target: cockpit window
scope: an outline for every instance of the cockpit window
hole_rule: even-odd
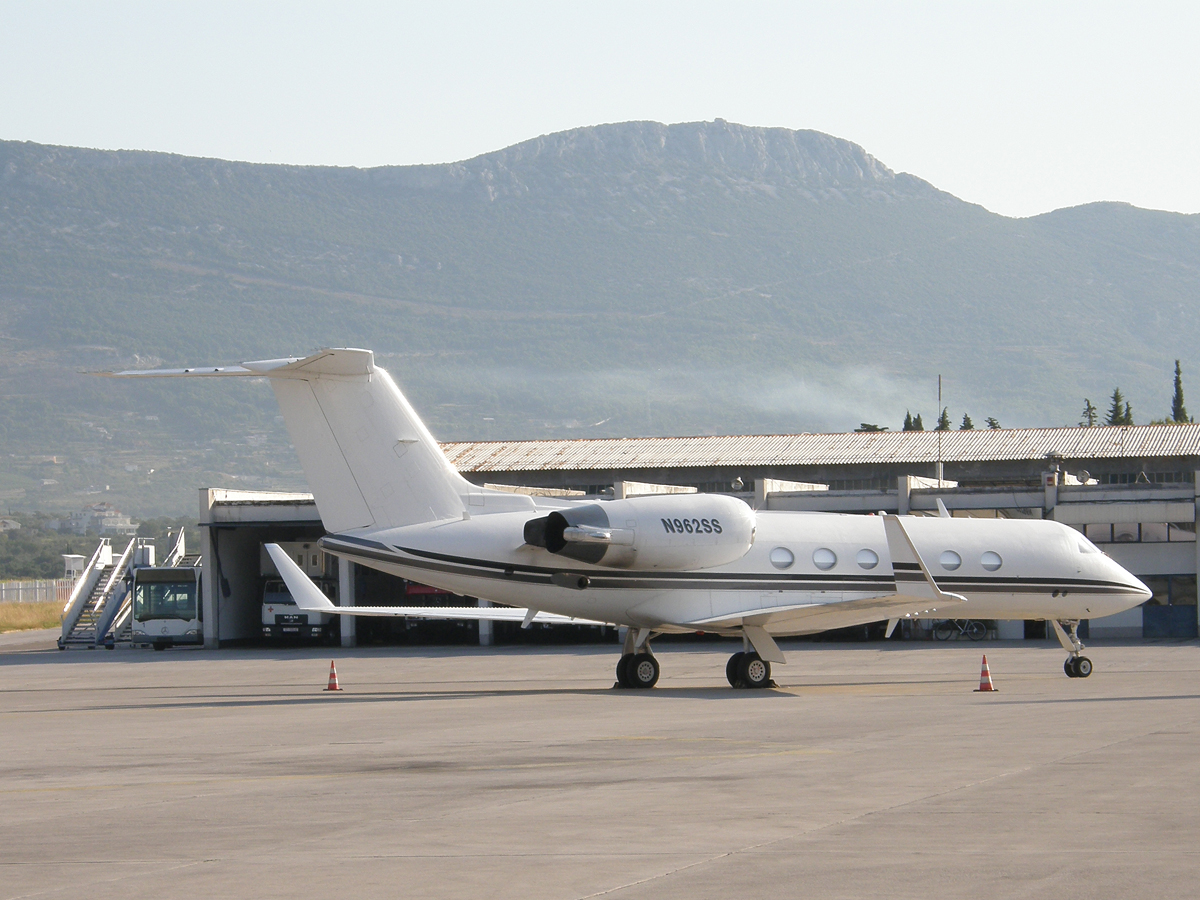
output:
[[[1077,538],[1079,552],[1086,554],[1090,554],[1099,553],[1100,551],[1087,538],[1081,536]]]

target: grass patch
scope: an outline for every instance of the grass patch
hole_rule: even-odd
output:
[[[0,603],[0,633],[57,627],[61,622],[62,605],[56,601],[33,603],[20,603],[12,602]]]

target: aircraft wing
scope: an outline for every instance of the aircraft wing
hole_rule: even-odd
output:
[[[954,609],[968,601],[966,597],[941,590],[898,516],[884,514],[884,527],[897,588],[894,593],[852,600],[820,603],[786,604],[707,619],[690,624],[712,627],[768,626],[777,633],[787,630],[813,632],[864,623],[868,614],[874,614],[876,619],[894,619]]]
[[[943,599],[932,604],[928,599],[908,595],[890,594],[852,600],[820,603],[788,604],[743,611],[686,623],[701,628],[734,628],[745,623],[771,625],[771,631],[778,631],[778,625],[795,623],[805,631],[815,632],[863,622],[866,612],[877,614],[871,621],[903,617],[944,610],[949,618],[952,610],[968,600],[958,595],[943,593]]]
[[[298,608],[306,612],[342,615],[407,617],[461,620],[512,621],[524,625],[541,624],[607,625],[612,623],[512,607],[431,607],[393,606],[382,607],[364,606],[336,606],[328,598],[277,544],[265,544],[266,548],[277,568]]]

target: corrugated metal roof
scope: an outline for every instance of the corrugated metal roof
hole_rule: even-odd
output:
[[[937,432],[902,432],[556,440],[464,442],[443,444],[443,449],[452,464],[463,472],[619,470],[742,466],[786,466],[903,463],[931,463],[937,461],[939,433],[941,438],[941,459],[947,462],[975,462],[1044,459],[1051,455],[1068,460],[1113,458],[1200,457],[1200,424],[1080,428],[1010,429]]]

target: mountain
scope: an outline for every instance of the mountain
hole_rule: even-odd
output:
[[[0,141],[0,448],[0,498],[15,508],[78,507],[92,488],[139,514],[187,512],[200,485],[301,486],[302,479],[266,387],[239,383],[126,383],[81,376],[79,371],[276,357],[336,344],[372,347],[442,439],[845,430],[865,420],[897,427],[907,408],[936,419],[936,375],[943,374],[951,415],[996,416],[1006,425],[1058,425],[1077,421],[1086,396],[1099,407],[1119,384],[1140,421],[1167,415],[1174,358],[1183,359],[1186,387],[1200,330],[1194,308],[1200,285],[1200,218],[1103,202],[1026,219],[1004,218],[891,169],[856,145],[818,132],[748,127],[720,121],[671,125],[641,122],[591,127],[545,136],[460,163],[367,169],[262,165],[143,152],[91,150]]]

